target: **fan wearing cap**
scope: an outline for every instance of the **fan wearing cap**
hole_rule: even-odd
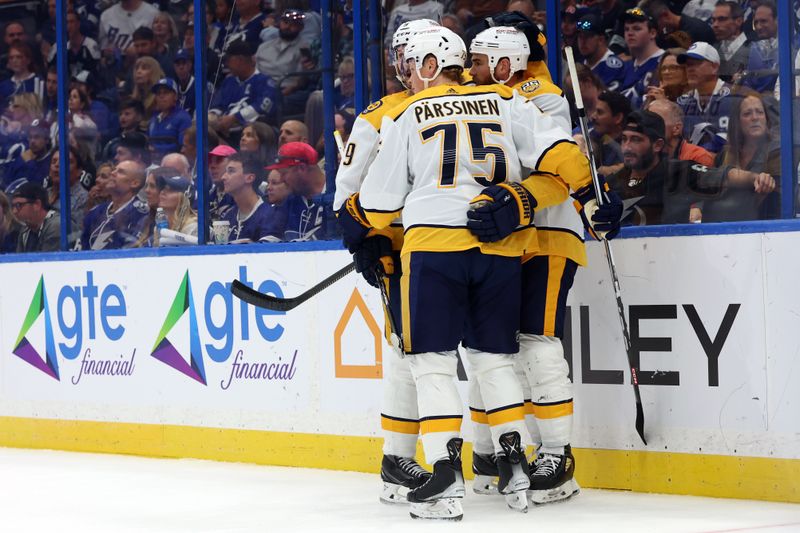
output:
[[[50,125],[40,119],[33,121],[28,131],[28,149],[20,154],[6,166],[3,175],[3,190],[12,182],[20,178],[24,178],[29,181],[41,184],[49,173],[51,153],[50,146]]]
[[[215,94],[210,106],[209,119],[213,126],[225,137],[230,133],[238,133],[245,124],[253,122],[263,116],[269,121],[273,120],[276,112],[279,95],[271,78],[257,71],[252,48],[249,44],[243,41],[233,41],[226,50],[225,63],[230,72]]]
[[[713,153],[718,153],[724,146],[724,138],[727,133],[732,100],[732,87],[718,77],[720,60],[717,50],[706,42],[695,42],[685,53],[678,56],[678,63],[685,64],[689,91],[679,97],[676,102],[684,113],[684,137]]]
[[[615,91],[620,87],[626,76],[626,68],[630,67],[608,48],[608,41],[605,30],[603,29],[600,17],[593,12],[580,18],[577,23],[577,43],[579,51],[584,58],[584,64],[592,70],[603,82],[608,90]]]
[[[178,89],[178,106],[185,111],[191,116],[194,112],[195,108],[195,79],[193,75],[193,61],[191,56],[186,49],[182,48],[176,51],[174,59],[174,67]],[[209,83],[209,94],[213,92]]]
[[[212,220],[220,220],[224,219],[226,214],[235,204],[233,199],[225,190],[222,178],[226,170],[227,158],[238,152],[230,146],[220,144],[211,150],[208,155],[208,169],[211,180],[211,187],[209,195],[209,212]]]
[[[300,36],[305,20],[305,15],[302,11],[295,9],[286,9],[278,20],[278,37],[262,43],[258,48],[255,54],[258,71],[268,76],[277,82],[281,83],[281,88],[284,96],[290,94],[296,87],[296,80],[283,80],[289,73],[303,70],[300,64],[301,60],[301,49],[309,49],[309,43],[305,42]]]
[[[152,90],[155,95],[155,112],[149,122],[148,132],[150,143],[155,156],[158,160],[166,154],[179,151],[182,143],[184,133],[191,125],[192,120],[189,114],[177,105],[179,89],[176,82],[169,78],[163,78],[154,85]]]
[[[25,225],[18,237],[16,249],[17,253],[33,252],[56,251],[60,249],[60,218],[58,212],[51,209],[47,199],[47,195],[42,186],[34,183],[23,183],[11,193],[11,209],[14,216]]]
[[[657,68],[660,57],[665,53],[656,43],[657,29],[655,20],[638,7],[626,10],[621,19],[624,30],[624,38],[632,58],[626,64],[626,75],[619,90],[630,99],[632,108],[637,109],[643,105],[643,101],[646,91]]]
[[[327,234],[327,210],[320,197],[325,187],[325,177],[317,165],[317,153],[309,144],[298,142],[289,142],[279,148],[276,162],[266,167],[267,171],[277,170],[289,188],[291,193],[284,203],[287,211],[284,240],[289,241],[300,241],[323,240]]]
[[[172,175],[162,175],[157,178],[157,185],[160,189],[158,207],[162,208],[167,216],[169,229],[188,235],[197,236],[197,214],[191,207],[188,192],[191,185],[191,179],[173,173]]]
[[[148,140],[146,135],[137,131],[131,131],[133,132],[123,133],[116,146],[114,158],[115,163],[119,164],[120,162],[129,160],[138,162],[144,165],[148,165],[150,161],[150,155],[148,149]]]
[[[278,242],[282,240],[286,222],[286,212],[284,208],[265,203],[258,193],[264,170],[256,158],[248,154],[236,153],[227,157],[225,171],[222,177],[225,193],[233,199],[235,204],[225,215],[223,219],[229,222],[231,230],[229,238],[232,243],[266,242]]]

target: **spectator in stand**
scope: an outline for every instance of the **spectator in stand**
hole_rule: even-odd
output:
[[[678,62],[686,65],[687,77],[689,91],[678,98],[677,103],[681,108],[685,115],[684,135],[693,144],[699,145],[711,152],[718,153],[724,144],[724,137],[727,131],[730,112],[730,103],[731,86],[720,79],[718,75],[720,60],[717,51],[708,43],[696,42],[685,53],[678,56]]]
[[[280,146],[289,142],[299,142],[308,143],[309,139],[308,129],[302,121],[296,120],[287,120],[281,125],[279,133],[278,144]]]
[[[625,65],[622,60],[608,49],[607,38],[599,17],[593,13],[582,16],[577,24],[577,42],[579,51],[584,58],[584,62],[603,82],[609,91],[617,91],[626,77]]]
[[[180,153],[186,157],[190,164],[190,168],[194,169],[197,160],[196,145],[196,136],[197,134],[196,127],[194,124],[184,133],[183,144]],[[221,144],[218,136],[214,130],[209,128],[207,132],[208,149],[212,151]]]
[[[639,8],[626,10],[622,17],[625,41],[629,49],[631,60],[627,62],[626,77],[621,86],[621,92],[630,99],[632,108],[637,109],[642,106],[647,87],[651,85],[651,80],[656,70],[659,60],[665,51],[656,45],[657,30],[655,21]]]
[[[167,217],[169,229],[188,235],[197,236],[198,232],[198,223],[197,214],[191,207],[188,192],[192,181],[186,177],[174,174],[169,176],[158,177],[160,187],[159,200],[159,205],[164,211]]]
[[[345,110],[354,114],[355,102],[354,98],[355,92],[355,69],[353,57],[344,57],[338,68],[338,74],[339,86],[334,89],[333,99],[335,111]],[[305,122],[309,133],[308,138],[316,145],[322,137],[323,129],[323,100],[322,91],[315,91],[310,96],[306,105],[305,116]]]
[[[119,162],[111,174],[106,188],[111,200],[92,209],[86,216],[80,242],[80,249],[86,250],[131,248],[136,245],[144,228],[149,210],[147,203],[139,200],[136,193],[142,187],[145,177],[145,168],[143,164],[132,160]]]
[[[291,80],[283,80],[289,73],[301,70],[300,64],[301,58],[301,49],[309,48],[309,44],[299,37],[304,25],[305,16],[303,12],[295,9],[287,9],[282,14],[278,22],[278,37],[261,44],[255,53],[258,71],[268,76],[276,82],[281,84],[281,90],[285,96],[291,93],[295,87]]]
[[[43,99],[43,103],[44,119],[53,124],[57,123],[58,109],[57,99],[58,87],[58,80],[57,71],[55,65],[48,68],[45,85],[45,95]]]
[[[47,200],[47,194],[40,185],[28,182],[21,185],[12,193],[11,204],[12,213],[24,226],[20,232],[15,251],[19,253],[56,251],[60,249],[60,218],[58,212],[50,209]]]
[[[191,167],[187,158],[182,153],[171,153],[164,156],[161,161],[161,166],[172,169],[172,175],[176,173],[187,178],[191,176]]]
[[[291,192],[288,186],[281,176],[280,172],[276,170],[270,171],[268,176],[266,197],[269,204],[277,207],[282,206],[291,193]]]
[[[150,160],[148,148],[148,141],[146,135],[135,131],[123,133],[117,146],[114,160],[116,164],[126,161],[134,161],[144,166],[148,165]]]
[[[428,19],[436,21],[440,21],[444,12],[443,6],[435,0],[410,0],[406,3],[397,3],[388,16],[388,20],[385,31],[385,46],[390,48],[392,36],[403,23],[413,20]],[[470,21],[474,19],[476,21],[483,17],[483,14],[477,16],[466,13],[467,9],[457,15],[462,21],[464,27],[471,25]],[[500,0],[496,2],[497,8],[485,14],[491,15],[503,10],[505,6],[504,0]]]
[[[68,150],[69,154],[69,173],[70,229],[68,239],[68,243],[70,247],[74,245],[81,233],[87,208],[88,198],[88,192],[82,183],[87,163],[76,146],[70,145]],[[47,193],[47,202],[55,212],[60,210],[60,155],[58,150],[54,150],[49,171],[49,175],[44,185]]]
[[[100,48],[97,42],[90,37],[84,36],[81,30],[79,16],[73,11],[68,11],[67,16],[67,64],[71,78],[83,71],[94,72],[97,70],[100,60],[101,55]],[[48,65],[55,66],[57,47],[55,44],[50,49],[47,58]]]
[[[455,14],[447,13],[442,16],[441,25],[452,31],[458,35],[463,37],[465,30],[461,21]]]
[[[600,166],[598,170],[601,174],[607,174],[615,170],[619,170],[618,166],[622,164],[623,158],[620,144],[624,122],[631,110],[629,101],[619,93],[605,90],[598,95],[594,113],[591,118],[594,127],[591,133],[592,142],[594,143],[596,160]]]
[[[12,45],[27,42],[27,34],[24,27],[20,22],[12,20],[6,24],[3,34],[2,51],[0,55],[0,80],[4,80],[10,77],[13,73],[7,69],[8,57],[8,53]]]
[[[160,179],[166,176],[170,176],[174,175],[174,169],[162,167],[149,168],[146,174],[145,184],[140,192],[140,197],[143,197],[149,207],[149,212],[142,226],[143,230],[137,242],[136,247],[150,247],[154,243],[152,242],[155,217],[160,201],[160,195],[163,184]]]
[[[255,159],[245,154],[233,154],[227,158],[225,171],[222,177],[225,192],[233,198],[235,204],[226,214],[223,220],[228,220],[231,228],[230,241],[235,243],[256,242],[279,242],[282,238],[286,221],[284,209],[272,206],[264,202],[258,192],[263,169]]]
[[[234,14],[230,30],[226,38],[226,43],[224,49],[235,41],[242,41],[248,43],[256,43],[260,42],[259,35],[263,28],[264,21],[266,16],[261,10],[260,0],[237,0],[234,3]]]
[[[99,139],[99,129],[89,113],[91,104],[87,93],[81,89],[74,87],[69,92],[68,104],[69,116],[69,130],[71,135],[79,142],[84,143],[91,147],[93,151],[96,151],[96,146]]]
[[[103,11],[100,17],[99,42],[101,49],[111,51],[112,53],[123,52],[133,55],[133,35],[135,30],[140,27],[151,27],[158,10],[152,5],[141,0],[122,0]]]
[[[598,97],[606,89],[601,80],[585,65],[581,63],[576,65],[576,71],[578,75],[580,88],[587,117],[592,117],[595,113]],[[567,73],[564,82],[565,92],[571,107],[571,112],[574,118],[573,122],[577,124],[577,112],[574,103],[574,97],[572,89],[572,84],[569,73]]]
[[[682,54],[686,54],[686,49],[680,48],[670,48],[665,51],[658,64],[657,73],[657,84],[652,85],[647,87],[646,100],[648,102],[659,99],[666,99],[675,102],[678,98],[689,90],[686,71],[686,65],[678,62],[678,57]]]
[[[157,56],[170,56],[178,49],[179,45],[178,32],[176,24],[172,17],[166,11],[161,11],[155,15],[151,28],[156,42],[156,47],[155,52]]]
[[[682,8],[681,13],[686,16],[689,16],[710,24],[712,23],[711,19],[715,8],[715,2],[712,0],[690,0]]]
[[[12,44],[9,49],[7,66],[12,75],[10,78],[0,82],[0,108],[3,109],[7,106],[11,97],[18,94],[29,93],[35,94],[41,102],[43,100],[45,91],[44,86],[44,80],[35,74],[32,70],[33,53],[29,45],[22,43]]]
[[[710,167],[716,166],[714,162],[714,156],[702,147],[689,143],[684,136],[684,115],[682,109],[676,103],[666,99],[658,99],[649,103],[646,109],[662,117],[665,125],[665,145],[664,152],[671,159],[682,161],[692,161]]]
[[[575,5],[567,5],[561,12],[561,26],[562,46],[572,46],[576,62],[582,62],[584,58],[581,55],[577,44],[578,34],[577,25],[578,17],[584,13],[584,8],[579,12]]]
[[[11,202],[5,193],[0,192],[0,253],[12,253],[16,251],[17,244],[22,226],[12,213]]]
[[[769,0],[761,0],[754,11],[753,26],[758,39],[751,44],[747,67],[747,74],[741,79],[741,84],[761,93],[770,93],[774,91],[778,75],[778,68],[777,9],[775,4]]]
[[[271,78],[257,71],[251,45],[245,42],[235,41],[229,45],[226,55],[226,65],[230,72],[212,99],[209,120],[210,124],[224,137],[240,133],[243,126],[256,121],[259,117],[263,117],[269,122],[274,121],[279,96]]]
[[[214,4],[212,23],[209,27],[208,32],[209,41],[212,47],[217,54],[221,54],[224,46],[226,37],[228,33],[228,23],[231,18],[234,0],[217,0]],[[190,4],[191,11],[193,17],[193,4]],[[187,16],[189,14],[187,9]]]
[[[0,176],[4,176],[3,180],[6,181],[5,175],[8,173],[8,167],[26,148],[26,137],[25,132],[27,128],[27,124],[18,117],[18,113],[14,113],[14,108],[4,111],[0,119]],[[15,99],[29,96],[33,95],[19,95]],[[32,118],[28,123],[32,122]]]
[[[717,199],[705,202],[702,211],[702,222],[714,222],[748,220],[779,217],[777,192],[773,193],[776,181],[779,182],[781,173],[780,152],[780,139],[774,138],[772,134],[773,128],[762,96],[756,93],[750,92],[740,98],[736,98],[731,109],[728,143],[716,160],[717,165],[730,165],[758,175],[754,183],[739,187],[730,187]]]
[[[690,16],[673,12],[667,0],[642,0],[639,4],[640,8],[656,21],[657,29],[662,36],[677,31],[684,31],[690,36],[693,42],[701,41],[711,43],[715,42],[714,34],[708,23]],[[658,42],[659,46],[667,46],[662,42]]]
[[[173,79],[165,78],[160,80],[151,88],[156,97],[156,112],[150,120],[148,131],[149,141],[155,155],[160,159],[165,155],[172,152],[176,152],[180,149],[185,131],[191,126],[192,119],[187,112],[177,106],[178,94],[178,85]]]
[[[95,183],[89,191],[87,200],[86,209],[89,210],[102,203],[109,201],[110,199],[106,190],[106,186],[113,168],[113,164],[110,162],[100,163],[96,171]]]
[[[711,26],[717,41],[715,47],[720,57],[719,77],[726,82],[731,83],[734,77],[740,77],[747,68],[751,45],[742,29],[743,21],[743,11],[741,6],[738,2],[731,0],[722,0],[717,3],[711,17]]]
[[[240,152],[252,154],[258,160],[262,167],[274,160],[276,152],[276,142],[274,130],[269,126],[260,122],[255,122],[246,126],[243,130],[240,142]]]
[[[228,212],[234,205],[234,200],[226,191],[222,179],[225,172],[228,158],[236,154],[236,150],[229,146],[225,145],[219,145],[209,152],[208,159],[208,170],[211,181],[211,188],[209,192],[209,212],[212,220],[224,220]]]
[[[159,54],[158,47],[158,43],[152,30],[148,27],[140,27],[135,30],[133,34],[133,43],[132,47],[134,52],[130,56],[131,60],[128,64],[132,63],[136,60],[143,57],[152,57],[157,61],[163,71],[170,77],[174,77],[174,71],[169,50]]]
[[[105,143],[119,130],[119,126],[116,114],[112,113],[108,105],[103,101],[95,97],[95,93],[97,85],[95,76],[88,71],[82,71],[72,78],[71,88],[77,88],[85,92],[89,100],[89,114],[96,125],[102,142]]]
[[[143,134],[144,130],[141,129],[141,125],[144,115],[144,108],[141,101],[129,98],[121,101],[118,119],[120,127],[120,135],[107,142],[102,152],[100,160],[113,160],[116,155],[116,149],[120,142],[123,135],[134,132]]]
[[[7,190],[8,185],[20,179],[42,184],[50,171],[51,154],[50,145],[50,125],[43,120],[37,119],[32,122],[28,132],[28,149],[24,151],[11,162],[6,168],[2,189]]]
[[[207,73],[209,77],[208,82],[211,85],[218,88],[223,78],[219,76],[223,69],[222,56],[208,46],[205,52]],[[194,48],[194,27],[191,25],[186,27],[183,36],[182,48],[186,50],[193,60]]]
[[[268,171],[278,170],[282,179],[291,190],[291,194],[285,202],[287,217],[283,239],[287,241],[307,241],[324,239],[326,230],[326,209],[320,198],[325,186],[325,177],[317,165],[317,152],[308,143],[292,142],[280,147],[276,163],[267,167]]]
[[[157,61],[151,57],[145,56],[136,60],[133,69],[133,87],[130,97],[143,103],[144,113],[142,128],[146,130],[150,119],[155,111],[155,96],[152,92],[152,87],[161,79],[165,77],[162,69]]]
[[[192,57],[186,49],[181,48],[176,52],[174,60],[174,68],[176,75],[176,79],[178,86],[178,106],[191,115],[193,115],[195,108],[195,79],[193,73],[194,67]],[[214,86],[209,86],[209,93],[210,95]],[[208,73],[211,76],[215,73]]]

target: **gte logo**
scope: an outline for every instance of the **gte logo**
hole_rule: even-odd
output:
[[[67,285],[59,288],[56,308],[56,321],[62,342],[56,344],[44,277],[40,277],[21,327],[12,352],[17,356],[55,379],[60,380],[57,349],[66,360],[76,359],[82,352],[81,372],[89,374],[121,375],[119,361],[99,361],[91,359],[91,350],[88,346],[84,351],[84,334],[91,340],[96,340],[98,322],[105,338],[112,341],[121,339],[126,329],[120,320],[126,316],[126,302],[121,288],[113,283],[102,288],[95,285],[93,271],[87,271],[85,285]]]
[[[198,313],[188,269],[184,275],[151,351],[152,356],[189,377],[205,385],[207,381],[204,359],[204,353],[213,361],[219,363],[227,361],[234,351],[234,339],[249,340],[251,332],[251,315],[247,304],[240,300],[237,313],[234,298],[230,290],[230,283],[213,282],[202,292],[202,315]],[[265,341],[274,342],[282,336],[284,329],[280,324],[268,325],[265,317],[285,314],[253,307],[253,322],[258,335]],[[274,280],[265,280],[256,288],[260,291],[284,297],[280,287]],[[239,278],[243,283],[251,285],[247,277],[247,267],[239,266]],[[210,338],[211,342],[201,343],[199,332],[200,325]],[[223,312],[220,320],[219,313],[212,314],[212,307],[218,308],[221,303]],[[234,366],[241,358],[242,350],[238,350]]]

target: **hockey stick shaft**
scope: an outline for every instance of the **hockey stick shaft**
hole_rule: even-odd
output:
[[[257,307],[267,309],[278,311],[288,311],[298,306],[343,278],[355,269],[354,263],[350,263],[298,296],[291,298],[280,298],[267,294],[262,293],[246,285],[238,280],[233,280],[231,288],[231,292],[237,297],[246,302]]]
[[[644,415],[638,380],[638,371],[633,361],[629,329],[621,294],[621,289],[613,254],[608,240],[603,239],[609,271],[612,279],[612,283],[627,356],[629,365],[636,403],[636,419],[635,424],[636,430],[644,444],[647,444],[644,434]],[[602,205],[603,197],[591,140],[589,136],[588,120],[582,98],[573,52],[571,46],[566,46],[564,50],[568,65],[581,131],[584,137],[589,161],[592,181],[598,204]]]

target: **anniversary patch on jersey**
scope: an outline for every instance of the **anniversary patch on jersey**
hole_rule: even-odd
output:
[[[530,93],[534,92],[540,88],[541,84],[539,80],[534,79],[526,82],[521,85],[519,89],[522,92],[526,92]]]
[[[383,105],[383,100],[379,100],[372,103],[368,106],[362,111],[362,115],[364,115],[372,112],[379,108]]]

